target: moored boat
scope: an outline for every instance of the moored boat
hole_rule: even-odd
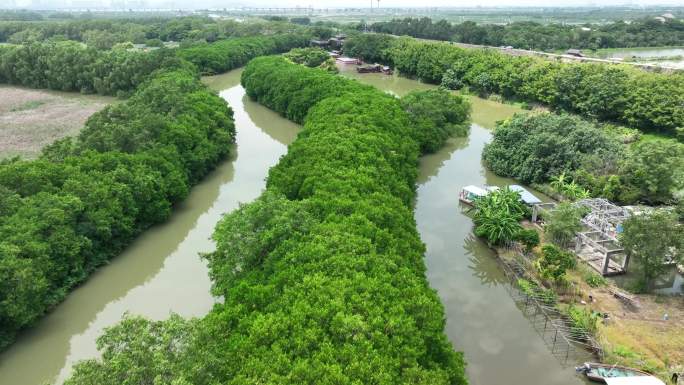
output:
[[[583,365],[576,368],[577,371],[584,374],[589,380],[600,383],[604,383],[608,385],[666,385],[662,381],[648,373],[640,370],[621,366],[587,362]]]
[[[469,205],[473,205],[475,200],[478,198],[486,196],[491,190],[472,185],[470,185],[462,188],[462,189],[459,195],[459,199],[460,201]]]
[[[376,63],[377,64],[373,64],[365,65],[357,67],[357,72],[362,73],[377,73],[382,72],[382,68],[383,68],[381,65]]]
[[[360,64],[360,62],[359,60],[355,58],[343,57],[337,57],[336,60],[336,62],[343,64]]]

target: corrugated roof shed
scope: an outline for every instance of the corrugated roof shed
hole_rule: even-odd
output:
[[[509,187],[511,190],[519,192],[524,203],[531,205],[542,203],[540,199],[539,199],[526,189],[524,187],[517,185],[510,185]]]

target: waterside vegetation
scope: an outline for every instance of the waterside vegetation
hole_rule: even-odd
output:
[[[684,21],[675,18],[659,21],[652,17],[638,19],[627,22],[621,21],[602,24],[582,24],[578,25],[553,23],[545,24],[533,21],[519,21],[504,25],[496,24],[477,24],[472,21],[466,21],[455,25],[443,19],[435,22],[429,18],[409,18],[389,20],[370,24],[371,31],[401,36],[405,35],[418,38],[449,41],[478,45],[499,46],[511,46],[516,48],[538,50],[593,49],[625,47],[645,47],[676,46],[684,44]]]
[[[677,128],[684,126],[684,110],[680,107],[684,101],[684,74],[670,74],[650,73],[624,65],[610,65],[582,63],[562,63],[529,56],[512,56],[493,50],[460,48],[447,43],[423,41],[408,37],[396,38],[381,34],[363,34],[349,38],[345,46],[345,54],[369,61],[377,61],[391,64],[405,76],[412,76],[428,83],[439,84],[448,89],[463,89],[483,95],[497,94],[507,98],[529,103],[539,103],[555,110],[576,113],[590,119],[619,123],[646,132],[657,132],[672,135],[677,134]]]
[[[225,298],[204,319],[182,322],[176,318],[161,324],[132,318],[107,332],[101,341],[103,360],[80,363],[68,384],[117,384],[133,371],[136,380],[145,381],[170,375],[183,383],[208,384],[220,378],[234,385],[259,381],[286,383],[358,383],[466,384],[463,356],[455,352],[444,334],[444,311],[434,291],[427,284],[423,259],[424,247],[418,235],[412,213],[417,160],[421,143],[398,100],[371,87],[315,69],[293,64],[281,56],[254,59],[243,72],[242,82],[249,96],[296,122],[304,122],[304,128],[281,161],[269,173],[266,191],[260,198],[225,217],[215,230],[216,252],[207,255],[215,294]],[[136,339],[130,341],[122,331],[133,327],[162,354],[147,359]],[[176,346],[172,353],[157,348],[160,344]]]
[[[3,68],[1,81],[72,91],[133,94],[124,102],[112,105],[91,116],[77,138],[60,140],[45,148],[39,159],[32,161],[13,159],[0,162],[0,279],[0,348],[10,344],[19,330],[29,325],[64,298],[73,287],[87,278],[90,273],[116,255],[144,230],[168,217],[174,205],[186,196],[190,188],[227,156],[235,134],[231,111],[222,99],[201,84],[197,71],[227,70],[243,64],[252,57],[288,50],[307,41],[299,35],[240,38],[179,51],[165,50],[143,53],[123,50],[97,51],[72,42],[60,43],[40,43],[2,48],[0,59]]]

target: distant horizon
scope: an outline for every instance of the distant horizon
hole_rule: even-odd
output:
[[[320,1],[315,5],[305,3],[312,1],[292,0],[284,0],[276,2],[271,0],[238,1],[226,2],[221,0],[69,0],[3,0],[0,9],[29,10],[62,10],[91,8],[116,10],[129,9],[160,9],[171,10],[236,9],[254,7],[258,8],[347,9],[371,9],[369,0],[352,0],[344,2],[338,0]],[[639,1],[611,0],[567,0],[561,3],[548,4],[541,0],[482,0],[478,6],[455,6],[446,0],[430,0],[412,4],[416,0],[380,0],[380,9],[414,8],[423,9],[429,8],[449,10],[468,9],[520,9],[533,8],[537,9],[588,8],[627,8],[642,9],[663,7],[684,8],[680,0],[665,1],[661,0],[643,0]],[[373,9],[377,9],[377,0],[373,4]]]

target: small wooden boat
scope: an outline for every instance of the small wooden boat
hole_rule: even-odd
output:
[[[360,73],[377,73],[382,72],[382,66],[378,64],[373,64],[371,65],[365,65],[357,67],[357,72]]]
[[[640,370],[621,366],[587,362],[583,365],[576,368],[576,371],[584,374],[589,380],[600,383],[604,383],[610,385],[626,384],[643,385],[665,385],[662,381],[648,373]]]
[[[474,205],[474,201],[478,198],[486,196],[489,192],[493,191],[491,187],[487,187],[483,188],[476,186],[470,185],[462,188],[461,192],[459,194],[459,200],[464,203],[470,205]]]
[[[335,59],[338,63],[345,64],[360,64],[360,62],[358,59],[346,57],[339,57]]]

